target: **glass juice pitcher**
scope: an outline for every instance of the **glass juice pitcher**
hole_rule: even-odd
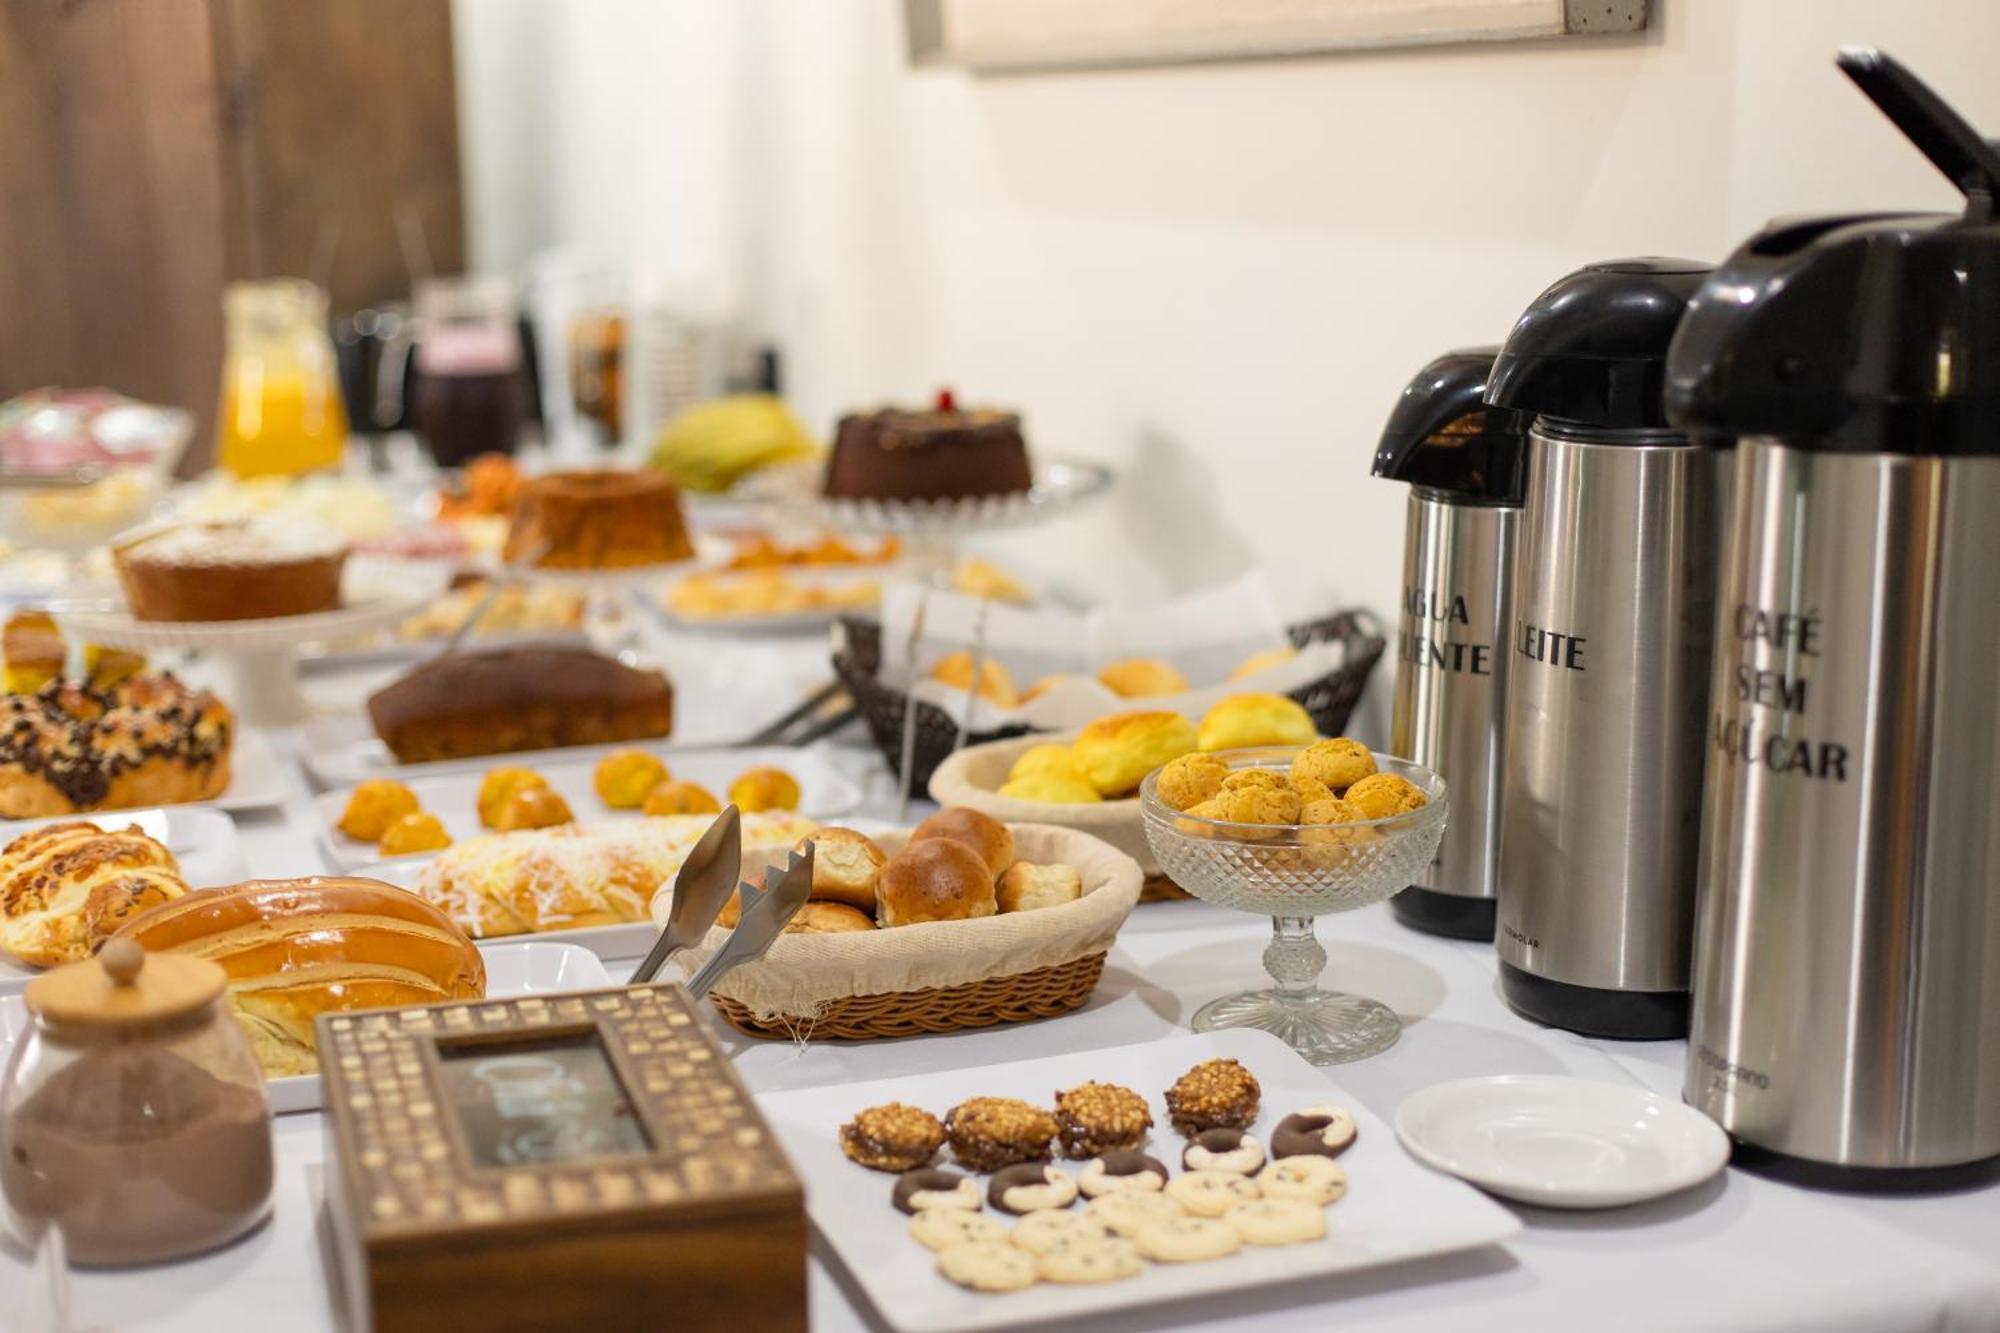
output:
[[[529,408],[518,306],[511,283],[499,277],[477,276],[433,279],[419,283],[415,296],[416,342],[410,398],[410,424],[442,468],[460,466],[485,453],[514,454]]]
[[[296,474],[339,466],[349,430],[328,329],[328,297],[320,287],[294,278],[230,284],[224,295],[226,343],[218,434],[218,462],[238,478]]]

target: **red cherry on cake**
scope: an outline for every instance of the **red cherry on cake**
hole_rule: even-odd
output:
[[[951,413],[956,411],[955,397],[952,390],[947,387],[941,387],[937,392],[935,402],[936,411],[940,413]]]

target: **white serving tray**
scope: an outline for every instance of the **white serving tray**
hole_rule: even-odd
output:
[[[127,811],[111,811],[0,823],[0,849],[32,829],[55,823],[86,822],[108,829],[122,829],[136,824],[145,834],[165,844],[180,863],[182,875],[193,889],[238,882],[248,876],[233,821],[222,811],[194,806],[178,806]],[[0,996],[18,994],[40,971],[0,954]]]
[[[591,747],[588,759],[580,749],[486,758],[477,769],[404,780],[425,810],[438,816],[455,842],[488,833],[477,817],[477,795],[486,771],[498,767],[529,767],[542,774],[565,799],[580,822],[625,816],[637,817],[637,812],[609,810],[594,791],[596,760],[611,749],[640,748],[659,755],[674,777],[696,781],[725,801],[727,785],[745,770],[757,766],[781,767],[798,781],[801,793],[800,813],[815,819],[831,819],[857,808],[864,796],[855,783],[814,750],[783,747],[673,750],[656,744]],[[418,867],[436,853],[383,861],[375,844],[352,839],[337,829],[352,790],[345,787],[314,797],[323,853],[334,866],[347,871],[384,865]]]
[[[1274,1036],[1241,1030],[1189,1035],[992,1067],[764,1095],[758,1101],[804,1180],[810,1215],[819,1232],[887,1323],[908,1333],[948,1333],[1074,1318],[1376,1268],[1501,1243],[1521,1230],[1519,1218],[1471,1187],[1427,1169],[1407,1156],[1390,1127]],[[1045,1106],[1053,1091],[1093,1079],[1126,1085],[1150,1099],[1156,1122],[1148,1150],[1179,1174],[1180,1136],[1168,1125],[1162,1092],[1191,1065],[1216,1057],[1238,1058],[1263,1084],[1262,1109],[1251,1130],[1264,1140],[1283,1116],[1315,1103],[1332,1102],[1352,1111],[1360,1131],[1356,1142],[1340,1159],[1350,1178],[1350,1193],[1327,1212],[1328,1236],[1321,1241],[1278,1247],[1250,1247],[1218,1261],[1148,1267],[1134,1278],[1097,1285],[1040,1284],[1018,1292],[988,1295],[959,1288],[936,1273],[935,1256],[907,1235],[909,1219],[890,1205],[893,1175],[867,1170],[846,1158],[837,1144],[838,1127],[863,1107],[891,1101],[917,1105],[940,1115],[969,1095],[1015,1096]],[[1422,1283],[1422,1270],[1411,1268],[1408,1281]]]
[[[614,984],[597,957],[576,945],[537,940],[493,945],[482,947],[487,970],[487,998],[500,999],[601,988]],[[322,1103],[322,1079],[316,1074],[267,1079],[265,1088],[274,1115],[320,1110]],[[0,997],[0,1066],[9,1061],[14,1046],[30,1025],[24,999],[17,994]]]
[[[284,765],[260,731],[243,725],[239,720],[236,730],[231,763],[231,782],[218,797],[194,805],[212,807],[220,811],[241,812],[282,806],[289,795]]]

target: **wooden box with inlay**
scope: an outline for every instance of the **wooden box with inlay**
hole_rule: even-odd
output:
[[[381,1333],[556,1331],[805,1329],[806,1231],[801,1185],[771,1133],[679,985],[652,985],[596,992],[442,1004],[318,1018],[317,1037],[325,1086],[327,1201],[348,1325]]]

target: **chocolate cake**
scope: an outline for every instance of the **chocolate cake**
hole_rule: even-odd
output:
[[[849,415],[841,419],[825,476],[824,491],[828,497],[909,500],[956,499],[1025,492],[1031,487],[1032,472],[1018,414],[991,409],[958,409],[949,391],[941,391],[932,408],[916,410],[891,408]]]

